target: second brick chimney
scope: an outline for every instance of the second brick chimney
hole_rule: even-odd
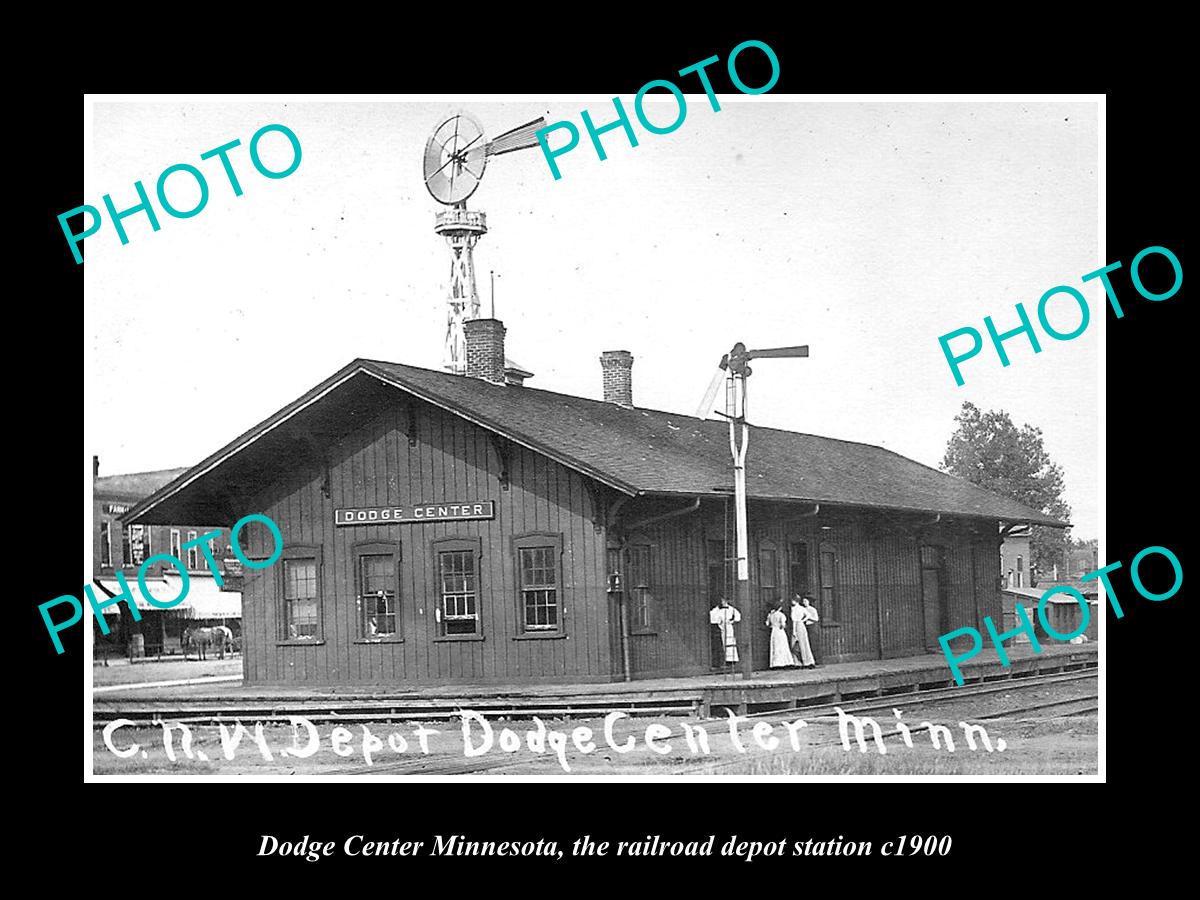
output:
[[[505,383],[505,327],[500,320],[488,318],[467,320],[464,325],[466,348],[466,374],[470,377],[479,378],[501,386]]]
[[[605,402],[613,403],[626,407],[633,407],[631,371],[634,359],[630,352],[623,350],[603,351],[600,360],[603,378],[603,393]]]

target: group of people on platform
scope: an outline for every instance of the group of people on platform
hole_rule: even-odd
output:
[[[816,668],[809,628],[817,624],[821,618],[809,597],[796,594],[788,605],[782,599],[768,615],[765,624],[770,629],[769,668]],[[714,668],[720,668],[739,661],[737,642],[734,625],[741,620],[741,613],[722,596],[717,605],[710,610],[710,628],[712,647],[712,664]]]
[[[816,664],[808,629],[819,622],[819,614],[809,598],[798,595],[792,599],[789,610],[785,613],[785,604],[782,600],[767,617],[766,624],[771,630],[769,650],[769,668],[799,667],[804,668],[815,668]]]

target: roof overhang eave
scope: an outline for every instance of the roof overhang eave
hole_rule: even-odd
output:
[[[1069,528],[1071,524],[1049,519],[1017,518],[997,514],[957,511],[933,508],[865,504],[810,497],[755,496],[751,494],[746,498],[751,501],[788,504],[795,503],[811,504],[850,509],[875,510],[926,515],[931,515],[1005,522],[1018,525],[1034,525],[1050,527]],[[676,498],[683,497],[690,498],[695,497],[726,498],[734,496],[732,490],[722,490],[714,488],[707,492],[672,490],[657,490],[649,489],[638,491],[638,495]]]

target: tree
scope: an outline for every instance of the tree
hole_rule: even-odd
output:
[[[941,466],[943,470],[1058,519],[1067,522],[1071,513],[1069,505],[1063,500],[1064,480],[1063,470],[1051,460],[1045,449],[1041,429],[1025,424],[1018,429],[1008,414],[1002,411],[983,412],[969,402],[965,402],[955,419],[958,427],[949,440]],[[1041,579],[1046,581],[1056,564],[1064,567],[1069,543],[1068,529],[1034,526],[1031,530],[1031,561]]]

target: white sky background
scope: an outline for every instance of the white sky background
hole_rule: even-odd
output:
[[[564,177],[556,182],[537,148],[493,158],[468,208],[486,211],[490,230],[475,250],[481,300],[489,312],[488,271],[497,271],[497,316],[507,324],[507,354],[536,374],[529,386],[599,398],[601,350],[632,350],[635,404],[693,414],[721,356],[739,339],[752,348],[809,343],[810,359],[752,362],[751,422],[881,445],[936,468],[964,399],[1042,428],[1050,456],[1064,467],[1076,538],[1097,536],[1097,343],[1104,314],[1103,288],[1079,278],[1104,264],[1098,248],[1097,119],[1095,103],[799,103],[722,97],[719,113],[701,96],[689,96],[688,117],[675,133],[656,137],[634,124],[640,143],[632,149],[619,129],[602,136],[609,160],[598,161],[579,118],[586,107],[598,125],[612,120],[609,98],[498,103],[96,102],[85,201],[100,208],[106,192],[120,211],[137,203],[132,183],[140,178],[152,199],[159,172],[176,162],[195,164],[209,179],[209,205],[192,219],[171,219],[153,199],[162,229],[153,233],[144,213],[123,220],[131,242],[122,247],[109,220],[86,244],[85,283],[91,366],[86,393],[86,451],[100,455],[102,475],[194,464],[359,356],[441,368],[451,252],[431,228],[439,206],[422,186],[421,161],[426,138],[440,121],[461,108],[477,116],[490,137],[538,116],[572,120],[581,130],[581,145],[558,160]],[[936,338],[991,314],[1002,331],[1018,325],[1014,304],[1021,300],[1035,323],[1041,293],[1060,283],[1082,290],[1092,307],[1092,323],[1080,339],[1059,343],[1038,330],[1043,352],[1035,356],[1024,336],[1006,343],[1013,364],[1003,369],[985,336],[985,351],[964,365],[965,387],[956,386]],[[304,161],[287,179],[269,180],[254,170],[247,151],[251,134],[266,123],[284,123],[300,137]],[[199,154],[235,138],[243,142],[230,155],[245,194],[235,198],[218,160],[200,161]],[[282,170],[291,158],[286,138],[272,133],[260,145],[266,165]],[[199,196],[188,175],[172,175],[167,196],[183,210]],[[1061,332],[1074,329],[1079,313],[1060,297],[1049,315]],[[652,122],[670,122],[675,106],[646,104]]]

